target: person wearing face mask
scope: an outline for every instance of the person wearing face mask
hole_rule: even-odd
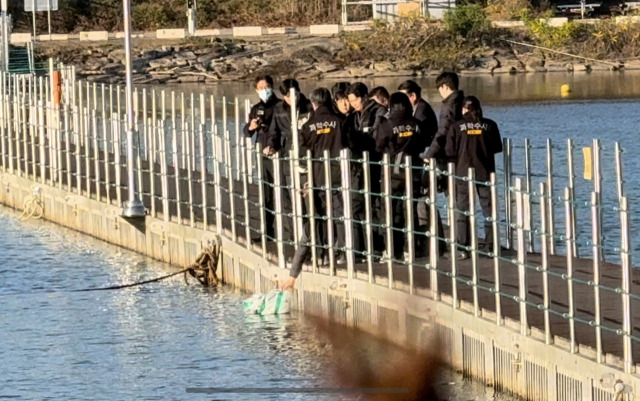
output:
[[[276,105],[281,101],[273,92],[273,78],[268,75],[260,75],[255,78],[254,85],[255,89],[260,101],[251,108],[249,115],[249,121],[243,128],[244,137],[251,137],[254,143],[259,143],[264,150],[268,145],[268,129],[271,123]],[[272,161],[269,157],[262,155],[263,159],[262,164],[263,188],[265,207],[265,217],[266,235],[268,239],[275,238],[274,228],[275,216],[273,212],[274,208],[274,193],[272,185],[274,181],[273,172],[273,165]],[[256,242],[261,240],[261,236],[257,236],[251,239]]]
[[[294,79],[285,79],[279,87],[283,100],[276,105],[273,112],[273,117],[270,124],[266,146],[263,151],[266,155],[272,155],[278,152],[281,159],[281,183],[288,188],[293,188],[294,177],[290,167],[290,152],[293,148],[293,133],[291,115],[291,108],[296,107],[298,121],[294,122],[299,131],[312,114],[312,107],[310,102],[300,91],[298,82]],[[292,190],[282,190],[282,209],[284,213],[291,213],[293,209],[293,197]],[[295,222],[295,218],[284,218],[284,226],[285,240],[293,239],[293,229]],[[306,156],[306,149],[299,138],[299,154],[294,156],[301,160]],[[290,94],[292,88],[296,93],[296,104],[292,105]],[[294,163],[304,169],[306,162]]]

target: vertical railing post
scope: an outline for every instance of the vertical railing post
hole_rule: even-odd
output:
[[[307,149],[306,155],[307,161],[308,183],[307,185],[308,189],[307,193],[309,209],[309,219],[311,250],[311,254],[312,270],[314,274],[318,274],[318,260],[316,228],[316,217],[314,179],[314,162],[312,159],[312,155],[311,150]]]
[[[183,129],[183,134],[187,137],[186,142],[186,163],[187,177],[188,195],[188,199],[189,221],[191,227],[195,227],[194,202],[193,191],[193,171],[194,169],[192,163],[193,159],[192,154],[191,137],[191,133],[194,127],[193,128],[188,121],[185,125],[185,129]]]
[[[575,198],[575,186],[574,182],[575,178],[573,157],[574,149],[573,140],[568,138],[567,143],[567,159],[569,192],[570,200],[569,198],[571,232],[574,233],[576,232],[576,227],[575,208],[574,204]],[[573,257],[579,257],[577,242],[573,241],[571,244],[571,248],[567,248],[567,252],[572,251]]]
[[[615,157],[616,183],[617,193],[619,201],[624,195],[624,182],[622,177],[623,173],[622,158],[622,153],[623,151],[619,143],[620,142],[615,142],[615,151],[614,149]]]
[[[515,184],[516,200],[517,230],[517,251],[518,273],[518,300],[520,308],[520,332],[523,336],[528,334],[528,323],[526,303],[527,299],[527,284],[526,269],[527,257],[525,231],[525,212],[524,214],[525,203],[522,182],[521,178],[516,178]]]
[[[101,192],[100,188],[101,176],[100,171],[99,148],[98,119],[97,114],[97,110],[93,108],[91,116],[93,143],[94,170],[95,180],[95,185],[96,199],[99,203],[101,200]]]
[[[404,160],[405,164],[405,188],[406,192],[405,211],[405,227],[407,235],[406,234],[407,260],[404,261],[408,265],[409,281],[409,293],[414,294],[414,274],[415,252],[415,233],[413,203],[414,203],[413,186],[413,161],[411,156],[406,156]]]
[[[550,327],[550,308],[549,287],[548,278],[549,256],[549,244],[553,242],[553,238],[548,230],[549,224],[548,219],[550,215],[547,210],[548,206],[547,198],[550,196],[547,192],[545,183],[540,183],[540,211],[541,221],[540,225],[541,229],[540,238],[540,242],[541,246],[540,251],[542,275],[543,293],[545,344],[550,345],[552,342],[552,337]]]
[[[371,185],[370,162],[370,157],[368,152],[364,152],[362,165],[363,169],[363,176],[365,208],[365,224],[366,246],[366,253],[368,282],[373,284],[373,258],[374,248],[373,243],[372,218]]]
[[[534,252],[534,244],[533,223],[532,202],[531,197],[532,189],[532,175],[531,152],[531,144],[529,138],[525,138],[524,141],[525,165],[525,182],[526,188],[523,195],[524,199],[526,202],[526,206],[523,210],[525,213],[525,226],[527,227],[528,249],[529,252]]]
[[[159,143],[160,151],[159,155],[160,159],[161,179],[162,203],[163,220],[166,222],[170,222],[170,211],[168,189],[168,178],[167,157],[166,134],[166,121],[164,118],[158,121]]]
[[[220,164],[225,159],[217,157],[217,155],[222,154],[220,138],[216,134],[216,130],[212,129],[211,133],[213,169],[214,177],[214,193],[215,199],[216,221],[216,232],[221,235],[223,231],[222,210],[222,189]],[[212,98],[212,114],[214,110],[214,102]]]
[[[244,220],[246,241],[246,245],[247,249],[251,250],[251,235],[252,237],[250,222],[249,193],[249,187],[248,178],[249,172],[247,164],[248,164],[248,155],[246,149],[251,146],[250,138],[245,138],[240,141],[243,145],[241,150],[242,170],[243,199],[244,211]]]
[[[478,251],[477,228],[476,202],[475,171],[473,168],[469,168],[468,173],[468,191],[469,207],[468,211],[469,215],[469,227],[468,231],[470,242],[471,252],[472,278],[472,289],[474,310],[474,317],[480,317],[480,310],[478,294]]]
[[[429,263],[431,268],[430,273],[430,286],[432,298],[437,301],[440,299],[438,276],[439,246],[441,232],[439,234],[438,227],[437,190],[437,165],[435,159],[432,158],[429,162],[428,168],[429,174],[429,218]]]
[[[595,191],[591,193],[591,211],[592,231],[593,273],[594,307],[594,316],[596,343],[596,359],[598,363],[602,363],[603,356],[601,327],[602,321],[600,302],[600,263],[601,245],[600,238],[601,238],[599,198],[599,194]]]
[[[574,319],[575,315],[575,311],[573,291],[573,265],[574,257],[571,251],[575,241],[574,233],[572,225],[572,203],[570,191],[567,187],[564,192],[564,193],[566,236],[566,245],[567,271],[566,276],[568,292],[568,310],[567,315],[569,320],[570,342],[570,353],[577,353],[575,333],[575,323]]]
[[[553,201],[554,193],[553,159],[553,147],[551,139],[547,139],[546,149],[547,169],[546,190],[547,196],[545,198],[548,204],[546,210],[548,214],[546,231],[548,232],[549,237],[548,246],[548,251],[550,255],[556,255],[555,246],[555,213]]]
[[[456,191],[455,168],[454,163],[448,163],[448,189],[449,193],[447,198],[448,208],[449,236],[449,242],[450,246],[449,250],[451,266],[452,292],[452,305],[454,309],[458,309],[458,295],[457,282],[458,278],[457,271],[457,240],[456,217]]]
[[[490,178],[491,188],[492,224],[493,246],[492,252],[493,254],[494,280],[495,303],[496,323],[498,325],[502,325],[501,298],[501,281],[500,266],[501,250],[499,224],[499,202],[497,180],[495,173],[491,173]]]
[[[283,216],[282,193],[282,182],[281,161],[280,154],[276,153],[273,158],[274,168],[274,188],[275,194],[274,198],[276,219],[276,234],[277,240],[278,262],[279,267],[283,269],[285,268],[285,259],[283,237],[284,239],[283,230]],[[230,175],[229,180],[234,179]]]
[[[118,112],[113,114],[114,142],[114,166],[115,174],[116,196],[117,205],[122,206],[122,199],[121,162],[120,158],[121,150],[121,126],[120,113]],[[79,154],[77,153],[78,145],[78,141],[76,141],[76,165],[79,166]],[[79,187],[79,174],[77,178]],[[78,134],[76,131],[76,137]]]
[[[384,206],[385,213],[386,239],[386,261],[388,273],[388,288],[392,289],[394,277],[393,272],[394,249],[393,210],[393,206],[391,186],[391,168],[389,154],[385,153],[383,156],[383,187],[385,207]]]
[[[342,179],[342,186],[344,227],[345,253],[347,264],[347,276],[350,280],[354,277],[355,261],[354,247],[353,226],[352,203],[350,164],[350,151],[347,149],[343,149],[340,154]]]
[[[592,149],[593,157],[593,168],[594,172],[593,176],[594,186],[594,191],[597,195],[596,200],[599,206],[600,201],[602,192],[602,176],[601,153],[601,149],[600,140],[594,138],[593,143],[593,151]],[[604,253],[601,246],[597,249],[598,253],[597,254],[600,261],[604,261]],[[598,221],[602,221],[602,211],[598,206]],[[600,238],[598,240],[599,244],[602,240],[601,235],[599,232]]]
[[[265,206],[265,185],[263,174],[263,157],[261,144],[258,141],[255,145],[258,183],[258,198],[260,225],[260,232],[262,255],[265,260],[267,256],[266,237],[266,222],[265,213],[271,213],[271,211],[266,211]]]
[[[199,132],[200,170],[201,190],[202,194],[201,199],[202,200],[203,228],[205,231],[208,230],[208,226],[207,205],[208,207],[206,186],[207,176],[206,146],[204,118],[204,112],[201,115],[201,120],[199,126]],[[154,146],[155,140],[155,135],[151,145]],[[250,238],[247,240],[250,241]]]
[[[630,231],[628,207],[628,201],[626,196],[622,196],[620,200],[621,239],[622,284],[621,282],[622,296],[623,336],[623,349],[624,369],[626,373],[632,373],[635,369],[633,354],[633,344],[632,340],[633,328],[632,315],[630,298],[631,272],[632,268]]]
[[[512,218],[512,194],[511,190],[512,180],[512,159],[511,138],[503,138],[503,157],[504,179],[504,190],[505,208],[506,230],[506,249],[512,249],[513,241]]]
[[[325,186],[325,194],[326,198],[325,203],[326,208],[325,212],[327,228],[327,242],[328,248],[330,275],[333,276],[336,274],[335,265],[335,239],[332,202],[332,193],[331,170],[331,162],[330,155],[328,150],[324,150],[323,155],[324,168]]]
[[[231,144],[230,131],[225,127],[224,131],[225,133],[224,144],[228,162],[227,166],[227,183],[229,200],[230,214],[230,221],[231,227],[232,239],[235,243],[237,240],[236,220],[235,203],[235,190],[233,170],[233,163],[231,155]],[[284,261],[284,255],[283,257],[283,263]],[[284,268],[284,265],[280,266]],[[280,211],[282,214],[282,209]],[[279,239],[282,241],[282,238]]]

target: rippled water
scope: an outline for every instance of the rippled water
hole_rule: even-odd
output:
[[[0,316],[0,399],[43,400],[211,399],[220,400],[322,400],[355,399],[355,397],[294,394],[189,394],[187,388],[235,387],[250,388],[329,387],[333,358],[331,347],[316,335],[314,327],[300,315],[266,318],[245,315],[240,304],[244,296],[226,288],[211,290],[196,284],[186,285],[181,276],[150,285],[125,290],[90,292],[68,292],[76,289],[100,287],[152,278],[172,272],[174,268],[42,221],[21,222],[14,211],[0,207]],[[479,385],[462,381],[459,375],[446,371],[439,385],[447,399],[482,400],[494,398]]]

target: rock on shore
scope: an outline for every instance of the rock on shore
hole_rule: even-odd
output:
[[[412,65],[400,62],[363,62],[353,65],[342,65],[336,57],[341,48],[340,38],[295,37],[268,41],[261,40],[251,41],[210,39],[168,44],[138,42],[133,55],[133,82],[141,84],[182,83],[213,83],[223,81],[233,81],[250,80],[258,74],[269,74],[280,77],[294,77],[298,79],[350,79],[370,77],[417,76],[438,74],[442,71],[419,69]],[[593,69],[617,69],[606,64],[588,65],[573,59],[552,59],[542,52],[520,53],[510,48],[496,49],[481,49],[469,58],[460,62],[456,69],[462,73],[485,74],[508,73],[535,73],[565,71],[589,71]],[[124,83],[125,79],[125,57],[123,48],[113,44],[76,44],[72,51],[67,47],[53,47],[40,49],[38,56],[42,58],[52,57],[70,65],[75,65],[78,76],[91,81],[110,84]]]

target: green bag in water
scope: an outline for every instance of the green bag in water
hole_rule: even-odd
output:
[[[247,299],[243,303],[243,307],[247,313],[253,313],[261,315],[277,315],[290,313],[291,295],[289,291],[276,290],[270,291],[267,295],[256,294]]]

